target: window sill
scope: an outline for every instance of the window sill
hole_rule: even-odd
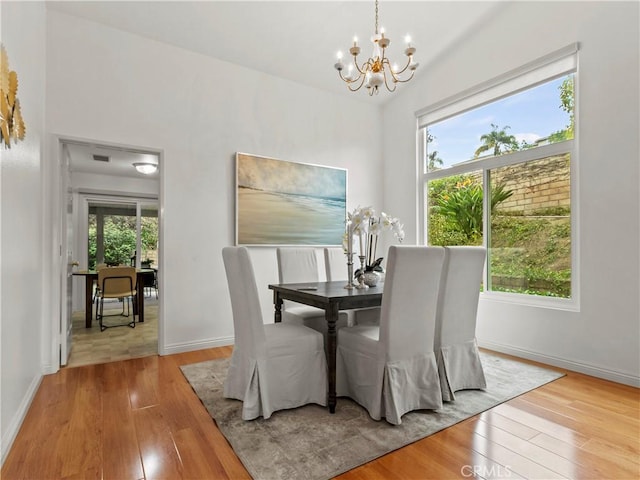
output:
[[[559,310],[573,312],[580,312],[580,304],[578,298],[558,298],[524,294],[495,292],[482,292],[480,298],[488,301],[533,307]]]

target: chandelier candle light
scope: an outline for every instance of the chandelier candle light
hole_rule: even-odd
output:
[[[407,34],[405,38],[406,44],[404,54],[408,57],[406,65],[400,69],[396,64],[392,66],[386,54],[386,50],[390,43],[390,39],[384,35],[384,28],[378,28],[378,0],[375,0],[375,34],[371,39],[373,43],[373,53],[371,57],[359,65],[357,56],[361,53],[357,37],[354,37],[353,46],[348,50],[353,57],[353,62],[348,65],[346,74],[342,74],[344,69],[342,52],[338,52],[338,61],[334,65],[342,80],[347,83],[348,88],[352,91],[358,91],[363,85],[369,90],[369,95],[378,94],[379,88],[383,83],[390,92],[395,91],[397,83],[405,83],[412,79],[419,64],[412,58],[416,50],[411,44],[411,39]],[[400,77],[408,71],[411,73],[405,78]]]

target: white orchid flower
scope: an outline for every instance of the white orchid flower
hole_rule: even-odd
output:
[[[383,225],[379,222],[374,222],[370,225],[369,232],[372,235],[378,235],[382,233],[383,229]]]
[[[354,223],[354,227],[353,229],[354,235],[366,234],[366,230],[364,225],[360,223]]]
[[[376,252],[378,241],[378,236],[385,230],[391,230],[395,238],[401,243],[404,239],[405,235],[403,227],[398,218],[392,217],[384,212],[381,212],[378,218],[375,209],[371,206],[361,207],[359,206],[347,214],[347,220],[351,222],[352,231],[353,235],[359,237],[360,249],[361,258],[367,257],[365,266],[368,267],[376,260]],[[346,250],[347,239],[346,235],[343,239],[343,246]]]
[[[375,210],[371,207],[366,207],[362,209],[362,214],[365,219],[369,219],[375,217]]]
[[[343,235],[342,241],[342,245],[344,253],[349,253],[348,250],[348,239],[349,233],[347,232],[346,231]]]
[[[404,240],[405,234],[403,228],[404,228],[403,224],[402,224],[397,221],[397,222],[392,225],[392,231],[395,237],[401,242]]]

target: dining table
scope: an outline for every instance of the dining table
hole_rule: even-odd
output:
[[[384,283],[379,283],[374,287],[363,289],[354,288],[350,289],[345,288],[345,281],[335,281],[333,282],[313,282],[278,284],[269,284],[269,289],[274,291],[274,319],[276,323],[282,322],[282,309],[283,301],[287,300],[319,308],[324,310],[327,324],[327,355],[328,377],[328,406],[330,413],[335,413],[336,403],[336,367],[337,337],[336,324],[340,310],[376,307],[381,305]]]
[[[85,278],[85,327],[90,329],[92,325],[93,309],[93,289],[94,285],[98,280],[98,272],[94,270],[78,270],[71,273],[75,276],[81,276]],[[153,269],[144,269],[136,269],[136,296],[137,300],[134,306],[134,313],[138,315],[138,322],[144,322],[144,276],[154,272]]]

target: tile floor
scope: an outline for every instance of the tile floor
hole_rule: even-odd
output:
[[[145,323],[136,323],[135,329],[127,326],[108,329],[101,333],[98,323],[95,319],[95,312],[91,328],[86,329],[84,311],[75,312],[72,317],[72,348],[67,367],[73,367],[77,366],[109,362],[152,355],[157,353],[158,332],[158,302],[155,296],[145,297]],[[125,318],[110,317],[108,323],[124,323],[129,319]],[[105,314],[121,312],[121,303],[108,311],[105,304]]]

